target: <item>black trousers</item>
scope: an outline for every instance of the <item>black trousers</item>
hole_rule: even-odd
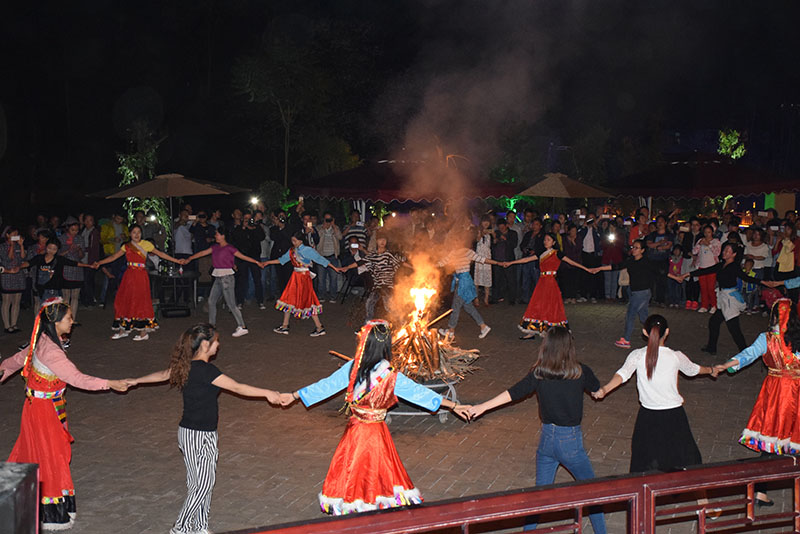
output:
[[[744,350],[747,346],[746,342],[742,333],[739,321],[739,315],[727,321],[725,321],[722,311],[718,309],[711,317],[708,324],[709,330],[709,334],[707,346],[711,351],[716,351],[721,326],[724,321],[739,351]]]
[[[594,275],[580,269],[582,297],[602,299],[604,295],[603,274],[599,273]],[[587,268],[600,267],[602,257],[592,253],[581,252],[581,263]]]
[[[256,299],[257,303],[262,304],[264,300],[263,288],[261,278],[261,270],[258,265],[248,262],[237,260],[238,266],[235,278],[235,292],[237,304],[243,304],[244,302],[248,287],[248,276],[252,275]]]
[[[514,303],[517,299],[517,278],[516,265],[505,268],[493,264],[493,280],[492,295],[494,299],[498,300],[502,298],[506,300],[509,304]]]

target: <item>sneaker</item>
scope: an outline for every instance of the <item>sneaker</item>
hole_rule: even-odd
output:
[[[262,310],[266,310],[266,307],[264,303],[260,303],[259,305],[259,309]]]
[[[713,306],[709,309],[709,313],[712,314],[714,314],[717,310],[718,309],[714,306]]]
[[[692,304],[692,310],[697,310],[699,307],[699,302],[697,301],[693,301]]]
[[[693,302],[687,300],[685,304],[685,309],[687,310],[691,310],[693,307]]]
[[[704,307],[697,309],[698,313],[706,313],[708,311],[707,308]]]
[[[236,330],[232,333],[232,337],[240,337],[249,334],[249,332],[246,328],[239,326],[237,326]]]
[[[133,339],[133,341],[145,341],[149,339],[149,334],[145,333],[146,334],[140,334],[136,335]]]
[[[287,326],[280,326],[273,329],[273,332],[280,334],[287,335],[289,334],[289,327]]]
[[[326,331],[324,327],[321,328],[317,329],[316,329],[310,333],[310,337],[317,337],[321,336],[326,335]]]
[[[485,338],[491,330],[492,329],[488,325],[484,325],[481,329],[480,333],[478,337],[481,339]]]
[[[587,299],[584,297],[579,297],[577,300],[578,303],[582,303],[587,302]]]
[[[622,337],[616,341],[615,342],[615,346],[616,346],[620,348],[631,348],[631,345],[629,341]]]
[[[240,310],[244,307],[243,306],[242,304],[238,304],[236,305],[239,310]]]
[[[120,339],[129,336],[129,332],[125,331],[119,331],[114,334],[111,337],[112,340]]]
[[[337,300],[334,298],[328,300],[329,303],[333,304],[337,303]]]

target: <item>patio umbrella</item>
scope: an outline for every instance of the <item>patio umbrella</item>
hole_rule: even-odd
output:
[[[586,184],[574,179],[570,178],[566,175],[561,173],[547,173],[541,180],[519,193],[522,196],[536,196],[558,198],[588,198],[611,197],[616,195],[597,187]]]
[[[105,199],[134,197],[153,198],[166,198],[188,196],[223,195],[246,192],[248,189],[202,180],[188,178],[180,174],[172,174],[157,175],[151,180],[139,181],[133,184],[101,193]]]

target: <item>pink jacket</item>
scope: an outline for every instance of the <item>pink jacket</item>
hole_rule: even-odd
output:
[[[36,349],[34,365],[43,370],[41,366],[46,368],[45,373],[54,375],[73,387],[86,390],[104,390],[109,389],[108,380],[91,376],[81,373],[69,359],[63,349],[55,344],[48,336],[43,334],[39,339]],[[0,369],[10,374],[19,370],[23,367],[28,351],[28,347],[0,363]]]

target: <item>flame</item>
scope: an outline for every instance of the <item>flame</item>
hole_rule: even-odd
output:
[[[412,324],[420,320],[430,299],[438,292],[434,288],[427,287],[410,288],[410,294],[414,302],[415,309],[412,313]]]

